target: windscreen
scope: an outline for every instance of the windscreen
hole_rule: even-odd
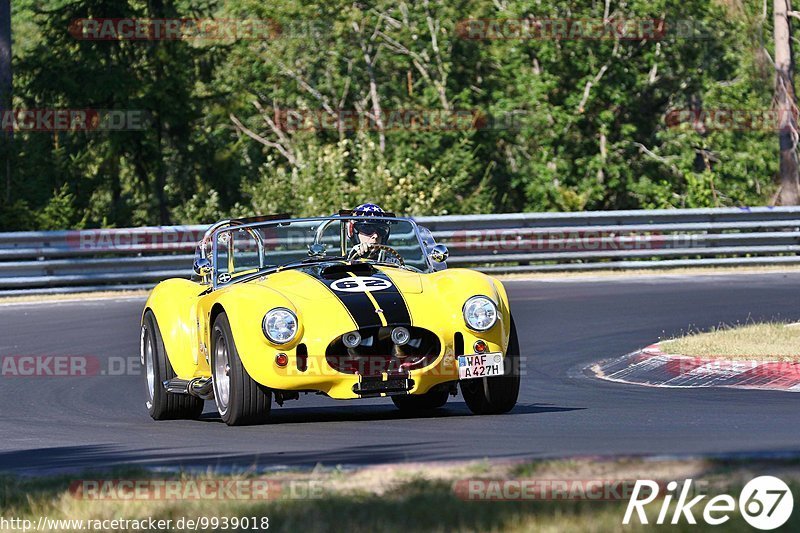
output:
[[[327,259],[345,259],[355,245],[360,244],[359,232],[372,233],[377,226],[380,237],[379,245],[390,247],[382,253],[372,252],[356,260],[395,264],[400,263],[392,252],[396,252],[406,266],[423,271],[429,270],[429,265],[417,234],[416,226],[407,220],[370,217],[336,217],[320,219],[309,219],[286,222],[273,222],[230,227],[216,232],[214,265],[218,284],[224,284],[246,275],[269,269]]]

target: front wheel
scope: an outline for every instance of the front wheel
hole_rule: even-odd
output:
[[[271,408],[271,391],[251,378],[241,361],[233,339],[230,324],[225,313],[221,313],[215,320],[212,331],[212,355],[211,360],[213,385],[217,409],[223,421],[230,426],[260,424],[267,421]]]
[[[475,414],[501,414],[510,411],[516,404],[518,398],[520,386],[520,373],[519,369],[520,347],[514,322],[512,317],[511,322],[511,329],[508,347],[504,362],[504,375],[479,379],[465,380],[460,382],[462,394],[469,409]]]

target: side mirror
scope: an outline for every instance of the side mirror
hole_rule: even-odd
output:
[[[210,261],[206,258],[201,258],[196,260],[193,267],[195,274],[203,278],[211,275],[213,269]]]
[[[441,244],[437,244],[432,247],[430,251],[429,256],[434,262],[438,263],[442,263],[446,261],[449,256],[449,252],[446,246]]]
[[[320,243],[316,242],[308,246],[308,255],[311,257],[320,257],[325,256],[327,250],[327,246]]]

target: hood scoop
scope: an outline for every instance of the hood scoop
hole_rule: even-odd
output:
[[[339,279],[348,275],[351,273],[360,276],[370,276],[378,270],[368,263],[353,263],[351,264],[343,263],[331,265],[322,269],[321,276],[327,279]]]

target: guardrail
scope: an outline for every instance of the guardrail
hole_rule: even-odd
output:
[[[493,273],[552,271],[588,271],[602,269],[635,269],[701,266],[783,265],[800,263],[800,207],[653,210],[418,217],[417,222],[431,230],[436,241],[447,245],[450,251],[449,267],[466,266]],[[166,277],[190,277],[194,250],[207,225],[119,229],[0,233],[0,295],[150,287]]]

